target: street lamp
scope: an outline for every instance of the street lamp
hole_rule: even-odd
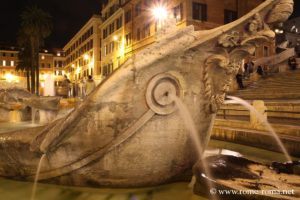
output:
[[[89,55],[85,54],[84,54],[83,58],[85,59],[83,60],[88,60],[89,59]]]
[[[7,82],[11,82],[15,80],[15,77],[11,74],[9,73],[5,75],[5,78]]]
[[[159,5],[152,8],[152,14],[155,19],[156,19],[158,24],[157,25],[159,30],[162,27],[163,23],[167,18],[168,17],[168,13],[167,8],[161,5]]]
[[[283,34],[285,32],[281,29],[277,29],[276,27],[275,32],[277,34]]]
[[[117,42],[118,42],[119,38],[116,34],[114,37],[113,35],[113,40]]]
[[[167,9],[165,7],[161,6],[157,6],[153,8],[152,11],[153,16],[158,20],[162,21],[166,19],[167,19],[168,15]]]

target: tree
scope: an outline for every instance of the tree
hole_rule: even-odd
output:
[[[28,43],[25,48],[24,54],[29,55],[30,61],[20,61],[30,65],[30,70],[26,71],[30,71],[31,83],[31,92],[39,95],[39,53],[40,49],[44,44],[44,39],[48,37],[51,33],[52,29],[52,17],[47,13],[35,6],[29,6],[22,12],[21,17],[20,37],[26,40]]]
[[[18,62],[16,67],[16,71],[20,71],[24,72],[24,71],[26,72],[27,82],[27,90],[30,91],[30,68],[31,64],[30,53],[30,49],[27,47],[20,49],[18,56],[19,58],[18,57],[19,62]]]

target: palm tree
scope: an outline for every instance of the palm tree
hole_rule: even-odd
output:
[[[30,6],[25,9],[21,15],[21,24],[20,33],[22,37],[26,38],[29,44],[28,44],[30,51],[30,65],[31,87],[31,92],[39,95],[39,52],[40,48],[44,45],[44,39],[51,34],[52,26],[52,20],[50,15],[42,10],[35,6]]]
[[[31,61],[31,57],[30,44],[26,37],[23,33],[22,31],[19,31],[17,40],[18,46],[22,47],[19,52],[18,57],[18,62],[16,67],[16,71],[19,71],[26,72],[27,80],[27,90],[30,91],[30,81],[31,65],[32,67]]]
[[[27,82],[27,90],[30,91],[30,68],[31,64],[30,53],[30,49],[26,47],[24,48],[23,48],[19,51],[18,58],[19,62],[18,62],[16,67],[16,71],[20,71],[24,72],[24,71],[26,72]]]

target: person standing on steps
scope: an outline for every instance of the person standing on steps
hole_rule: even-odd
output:
[[[95,89],[96,85],[91,75],[90,76],[89,74],[88,79],[86,83],[85,88],[86,95],[88,95]]]
[[[241,67],[240,67],[236,76],[236,80],[239,87],[239,89],[244,89],[243,81],[244,67],[242,64]]]
[[[300,57],[300,39],[297,39],[297,44],[296,42],[295,50],[297,57]]]
[[[290,57],[288,61],[289,66],[291,70],[296,70],[297,66],[297,62],[295,57]]]
[[[66,97],[70,97],[71,95],[71,82],[66,75],[64,75],[64,79],[62,83],[62,86],[66,88],[66,94],[67,92]]]
[[[262,78],[264,76],[264,72],[262,66],[258,66],[256,71],[258,75],[259,74]]]

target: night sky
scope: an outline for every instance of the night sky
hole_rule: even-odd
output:
[[[102,0],[5,0],[1,1],[0,10],[0,18],[1,16],[0,25],[0,43],[3,44],[16,45],[16,34],[19,28],[20,24],[20,15],[24,9],[28,5],[36,5],[40,8],[47,12],[51,15],[53,19],[53,23],[54,27],[51,35],[46,41],[46,48],[62,48],[76,33],[88,20],[93,14],[100,14],[101,4]]]
[[[0,25],[1,25],[0,32],[0,44],[16,45],[16,34],[18,29],[20,25],[20,15],[26,6],[32,4],[36,5],[45,11],[49,12],[53,19],[54,29],[51,36],[46,40],[46,48],[62,48],[74,35],[87,21],[93,14],[100,14],[101,3],[106,0],[5,0],[1,1],[0,12],[0,18],[1,16]],[[295,0],[295,12],[293,17],[300,16],[300,0]]]

